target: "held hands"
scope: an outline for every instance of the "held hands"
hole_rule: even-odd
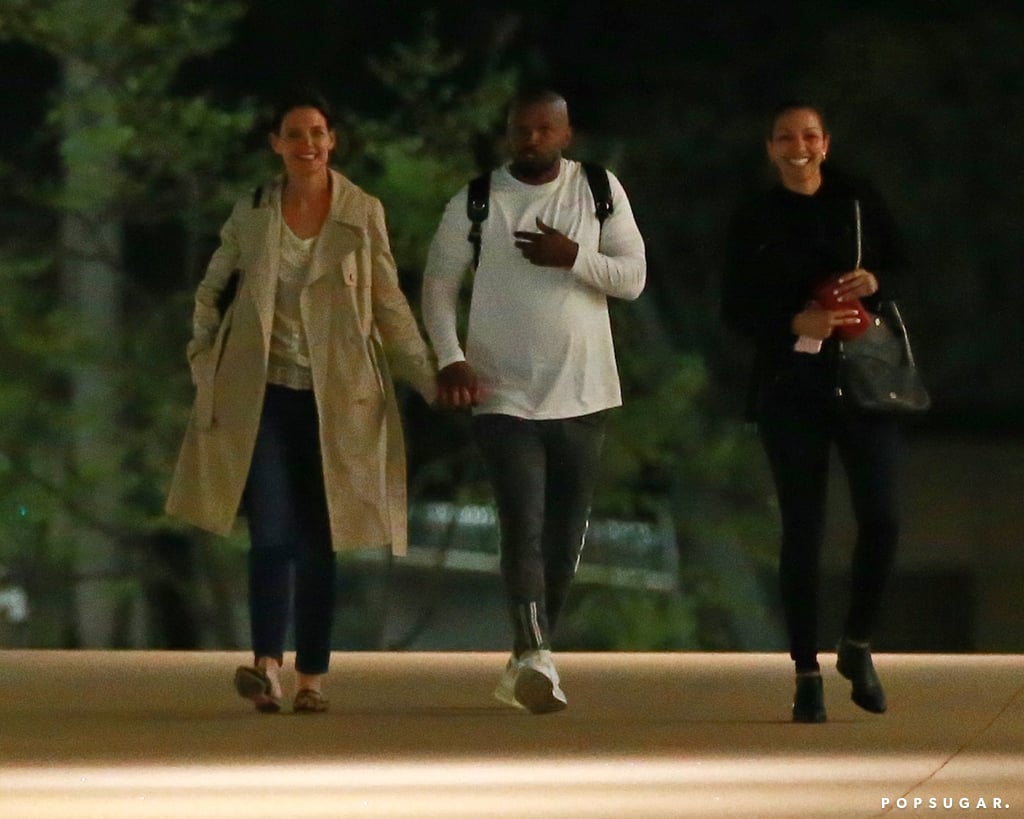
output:
[[[437,374],[437,404],[442,408],[453,409],[476,406],[486,393],[479,381],[477,375],[470,365],[464,361],[459,361],[442,368]]]
[[[567,236],[541,221],[538,216],[536,223],[539,232],[518,231],[514,232],[515,246],[521,250],[523,257],[535,265],[569,269],[574,265],[578,251],[578,244]]]

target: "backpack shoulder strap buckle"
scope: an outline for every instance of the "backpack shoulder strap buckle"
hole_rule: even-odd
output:
[[[466,212],[471,224],[470,230],[467,238],[472,245],[474,254],[473,263],[473,270],[478,267],[481,248],[481,223],[488,218],[489,210],[489,196],[491,177],[490,171],[476,177],[470,181],[467,191]]]

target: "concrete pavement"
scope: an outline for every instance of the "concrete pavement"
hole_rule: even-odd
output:
[[[849,686],[834,670],[834,655],[822,654],[829,721],[822,725],[793,725],[788,718],[793,674],[784,654],[625,653],[556,655],[570,707],[560,714],[533,716],[505,708],[489,696],[506,658],[498,653],[339,653],[334,656],[327,691],[333,703],[327,715],[257,715],[231,688],[232,669],[249,658],[239,652],[35,651],[0,651],[0,816],[15,819],[154,817],[589,817],[735,817],[1024,816],[1024,657],[1017,655],[876,655],[876,666],[887,687],[891,711],[883,716],[867,714],[848,701]]]

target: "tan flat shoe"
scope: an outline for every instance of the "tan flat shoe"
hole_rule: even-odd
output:
[[[271,681],[265,671],[257,667],[240,666],[236,670],[234,680],[235,689],[239,695],[253,702],[257,711],[264,713],[278,713],[281,709],[281,701],[279,696],[274,695]]]
[[[329,706],[329,700],[318,691],[310,689],[301,689],[296,693],[293,704],[293,709],[294,713],[321,713],[327,711]]]

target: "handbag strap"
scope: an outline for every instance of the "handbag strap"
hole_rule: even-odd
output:
[[[858,199],[854,199],[855,233],[856,260],[853,270],[860,269],[862,262],[862,234],[861,213],[860,204]]]
[[[907,364],[911,367],[916,367],[914,356],[909,340],[908,334],[898,306],[895,301],[889,300],[886,305],[887,311],[890,315],[893,325],[893,330],[900,340],[902,345],[904,354]]]
[[[916,366],[907,331],[899,309],[895,301],[889,300],[883,309],[888,313],[893,325],[893,330],[900,340],[907,363],[912,367]],[[860,269],[862,261],[862,230],[861,207],[858,199],[854,199],[855,235],[856,261],[854,269]]]

